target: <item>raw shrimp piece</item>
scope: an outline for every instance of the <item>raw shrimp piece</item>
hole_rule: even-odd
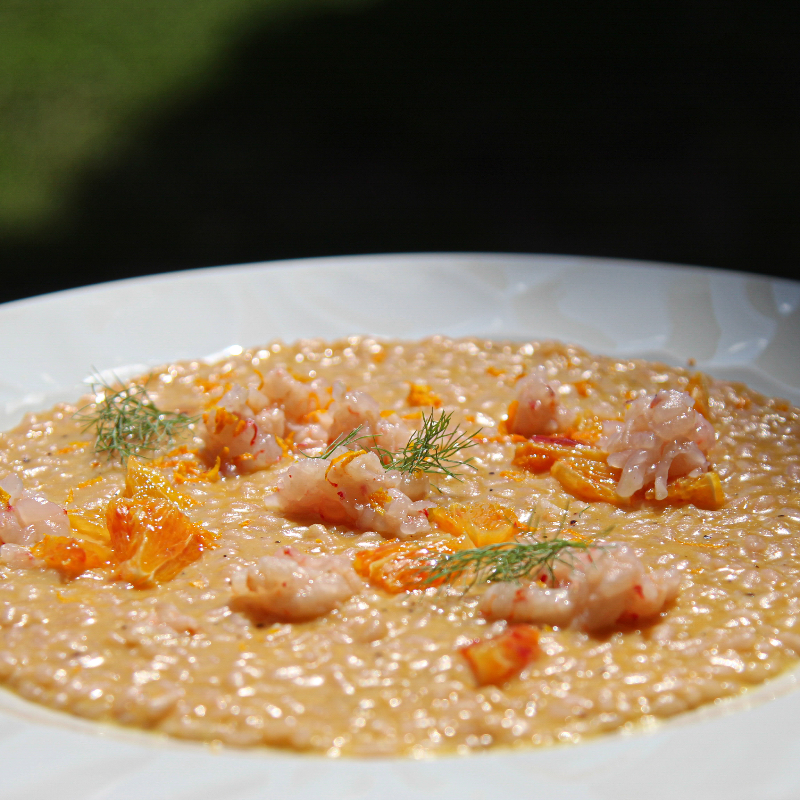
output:
[[[242,611],[258,618],[289,622],[310,620],[328,613],[362,589],[363,585],[351,566],[349,560],[343,556],[308,556],[291,547],[285,547],[280,555],[263,557],[252,567],[235,573],[232,579],[233,597],[230,604],[234,610]]]
[[[361,391],[342,393],[341,384],[334,387],[334,401],[329,409],[332,419],[329,431],[329,441],[333,442],[338,437],[351,431],[360,426],[359,439],[353,446],[366,449],[377,447],[393,452],[400,450],[406,445],[413,431],[411,427],[395,413],[383,416],[378,404],[368,393]]]
[[[264,410],[255,418],[243,417],[221,406],[206,413],[204,420],[206,426],[205,447],[200,456],[208,463],[213,464],[218,457],[223,458],[225,471],[252,472],[274,464],[282,458],[283,450],[277,440],[275,431],[283,427],[282,411],[276,409],[271,412]]]
[[[21,480],[15,475],[10,475],[0,481],[0,489],[4,503],[0,510],[0,543],[9,543],[28,546],[42,540],[47,535],[68,535],[70,530],[69,521],[64,508],[29,490],[24,490]]]
[[[607,450],[609,466],[622,470],[616,492],[622,497],[629,497],[639,490],[653,485],[655,500],[664,500],[668,495],[667,480],[688,475],[698,476],[707,471],[710,466],[706,456],[715,440],[715,430],[709,421],[695,409],[695,400],[688,393],[675,390],[663,390],[654,395],[641,397],[629,405],[623,422],[609,421],[604,423],[604,435],[599,444]]]
[[[319,453],[323,452],[327,448],[328,442],[328,427],[322,422],[313,422],[306,424],[287,423],[287,428],[291,435],[293,446],[297,449],[304,452],[310,452],[315,451]]]
[[[27,534],[25,530],[21,525],[16,515],[13,510],[0,510],[0,543],[12,543],[16,545],[21,545],[27,542]]]
[[[4,493],[9,496],[4,500],[7,502],[13,501],[17,497],[22,494],[24,489],[22,481],[17,474],[10,474],[0,480],[0,496]]]
[[[200,629],[200,625],[195,617],[182,613],[171,603],[162,601],[157,603],[150,617],[150,621],[155,625],[164,625],[171,629],[177,633],[183,633],[196,634]]]
[[[362,530],[374,530],[389,538],[394,537],[407,539],[430,529],[425,510],[433,504],[422,500],[428,489],[428,480],[426,475],[409,476],[394,470],[385,470],[377,454],[363,451],[351,451],[341,446],[329,459],[306,458],[292,464],[279,480],[275,492],[268,501],[287,514],[316,517],[330,523],[347,525]]]
[[[517,393],[516,398],[509,407],[508,418],[506,426],[509,432],[528,437],[538,434],[552,434],[565,429],[573,417],[572,413],[561,404],[558,395],[559,381],[547,381],[546,371],[538,368],[521,379],[517,385]]]
[[[505,619],[510,621],[553,625],[568,627],[575,614],[575,603],[567,588],[550,588],[537,583],[522,585],[514,583],[499,583],[491,586],[483,596],[480,607],[482,612],[490,619]]]
[[[622,622],[633,622],[655,616],[677,595],[680,579],[678,573],[672,570],[647,571],[631,546],[623,544],[610,544],[602,547],[593,547],[570,561],[566,560],[555,563],[553,580],[536,581],[523,585],[508,583],[493,584],[485,593],[481,602],[481,611],[491,618],[501,618],[517,622],[543,623],[592,631],[605,629]]]
[[[23,569],[31,569],[44,566],[43,562],[32,554],[29,548],[19,544],[9,542],[4,544],[0,545],[0,562],[14,568]]]
[[[216,407],[205,414],[205,447],[201,455],[206,462],[213,464],[218,456],[222,459],[224,471],[228,473],[258,471],[275,463],[283,457],[285,440],[289,437],[303,450],[327,445],[330,419],[322,410],[322,398],[329,400],[326,388],[320,380],[305,382],[295,379],[284,368],[276,368],[267,373],[258,387],[254,385],[246,387],[236,384],[229,389]]]
[[[284,411],[287,419],[293,422],[301,422],[307,415],[324,407],[330,399],[328,388],[324,382],[318,379],[306,382],[296,379],[281,367],[276,367],[265,375],[263,385],[260,390],[269,399],[270,403],[277,405]]]

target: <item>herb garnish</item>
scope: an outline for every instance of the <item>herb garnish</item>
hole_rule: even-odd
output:
[[[144,385],[136,384],[117,390],[99,378],[93,382],[93,391],[102,392],[103,399],[94,404],[94,409],[85,413],[83,408],[74,415],[76,419],[86,423],[83,430],[94,429],[96,434],[95,453],[107,453],[110,457],[117,453],[124,465],[129,456],[151,454],[163,443],[173,438],[197,419],[185,414],[163,411],[157,408],[150,398]]]
[[[315,455],[310,455],[304,454],[309,458],[326,459],[330,458],[336,449],[341,446],[347,447],[357,441],[367,438],[375,438],[371,434],[358,435],[364,425],[360,425],[347,433],[341,434],[335,438],[321,454]]]
[[[472,458],[454,458],[458,453],[476,444],[474,438],[480,429],[469,435],[456,429],[448,431],[453,413],[443,413],[435,418],[432,410],[429,417],[422,413],[422,428],[414,432],[402,450],[394,453],[379,447],[376,448],[386,468],[409,474],[420,472],[443,475],[461,480],[456,468],[471,465]]]
[[[468,580],[465,592],[479,582],[518,582],[524,578],[534,578],[544,570],[552,579],[555,562],[570,562],[574,557],[574,551],[584,551],[593,545],[588,542],[557,538],[533,543],[505,542],[456,552],[443,557],[431,568],[426,568],[425,584],[451,583],[462,577]]]
[[[372,439],[374,449],[380,457],[385,469],[393,469],[402,473],[413,474],[417,472],[445,475],[461,480],[456,468],[470,465],[472,458],[460,459],[454,457],[460,452],[476,444],[474,438],[480,429],[471,434],[466,434],[456,429],[448,431],[453,413],[444,413],[435,418],[433,412],[426,418],[423,411],[422,416],[423,427],[419,430],[414,432],[403,449],[396,452],[390,451],[377,445],[377,439],[381,434],[359,434],[364,425],[360,425],[348,433],[339,435],[321,454],[308,457],[313,458],[329,459],[338,447],[350,445],[364,439]]]

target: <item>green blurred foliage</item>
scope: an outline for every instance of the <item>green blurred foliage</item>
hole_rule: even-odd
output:
[[[68,187],[83,168],[100,163],[115,152],[163,108],[212,79],[250,20],[308,11],[323,6],[353,6],[366,0],[113,0],[1,0],[0,5],[0,233],[28,232],[67,217]]]

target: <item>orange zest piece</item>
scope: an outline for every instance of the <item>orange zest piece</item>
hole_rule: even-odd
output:
[[[324,412],[323,408],[319,407],[306,412],[301,418],[301,422],[306,423],[314,423],[319,422],[320,418]],[[319,401],[315,393],[313,393],[309,396],[313,396],[317,402]]]
[[[711,471],[695,478],[685,477],[677,479],[667,484],[667,497],[662,501],[656,501],[653,488],[647,491],[645,496],[648,500],[670,504],[675,503],[685,502],[707,510],[717,510],[724,505],[725,497],[719,476],[715,472]]]
[[[466,535],[476,548],[492,544],[511,541],[522,528],[512,510],[495,502],[484,502],[482,503],[452,504],[445,507],[435,507],[428,510],[429,521],[440,529],[457,537]]]
[[[341,467],[342,469],[345,467],[356,457],[366,453],[366,450],[351,450],[333,459],[332,459],[326,470],[325,477],[327,481],[328,476],[332,469]]]
[[[439,408],[442,404],[441,398],[433,392],[429,386],[421,384],[417,384],[411,383],[407,401],[408,405],[414,407],[430,407]]]
[[[90,446],[90,442],[82,441],[77,441],[57,450],[57,454],[64,454],[79,450],[85,449]]]
[[[396,593],[440,585],[443,580],[427,582],[430,570],[440,558],[463,548],[461,543],[454,539],[447,538],[422,542],[391,542],[373,549],[360,551],[354,557],[353,566],[356,572],[361,576],[390,593]]]
[[[583,442],[565,437],[534,436],[529,440],[517,446],[512,464],[517,467],[533,473],[538,473],[550,470],[557,461],[565,458],[579,456],[584,459],[595,461],[604,461],[607,455],[605,452],[593,448]]]
[[[280,437],[276,435],[274,438],[283,451],[283,457],[287,457],[291,455],[292,450],[294,443],[294,431],[290,431],[286,437]]]
[[[287,371],[292,378],[299,382],[304,383],[310,383],[313,379],[309,374],[304,375],[298,374],[292,369],[290,367]]]
[[[483,640],[478,640],[460,649],[470,666],[479,685],[500,684],[519,674],[525,666],[539,654],[538,644],[539,634],[538,629],[533,626],[525,624],[510,625],[501,635]]]
[[[173,474],[173,479],[176,483],[195,482],[216,482],[220,476],[221,457],[217,456],[214,466],[207,470],[202,470],[194,463],[184,460],[179,462],[176,467]]]
[[[195,380],[196,385],[198,385],[205,393],[209,393],[215,389],[220,388],[220,382],[197,377]]]
[[[222,407],[215,407],[206,412],[203,417],[204,422],[209,429],[212,430],[215,435],[219,435],[226,426],[231,425],[237,425],[243,419]]]
[[[583,443],[590,444],[596,443],[603,435],[603,420],[593,415],[587,416],[580,415],[571,428],[566,431],[565,436],[576,440]]]
[[[518,482],[522,482],[525,480],[525,476],[519,472],[506,470],[499,473],[501,477]]]
[[[392,501],[392,498],[386,489],[378,489],[367,497],[367,505],[379,513],[383,513],[386,505]]]

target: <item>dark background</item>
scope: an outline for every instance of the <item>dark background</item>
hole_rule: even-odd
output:
[[[236,34],[226,59],[205,81],[153,113],[115,155],[82,170],[69,189],[69,213],[56,222],[0,236],[3,300],[104,280],[202,266],[321,255],[427,251],[487,251],[586,254],[695,264],[794,277],[800,256],[800,5],[729,2],[725,4],[506,0],[385,0],[345,9],[321,7],[260,22],[257,12]]]

